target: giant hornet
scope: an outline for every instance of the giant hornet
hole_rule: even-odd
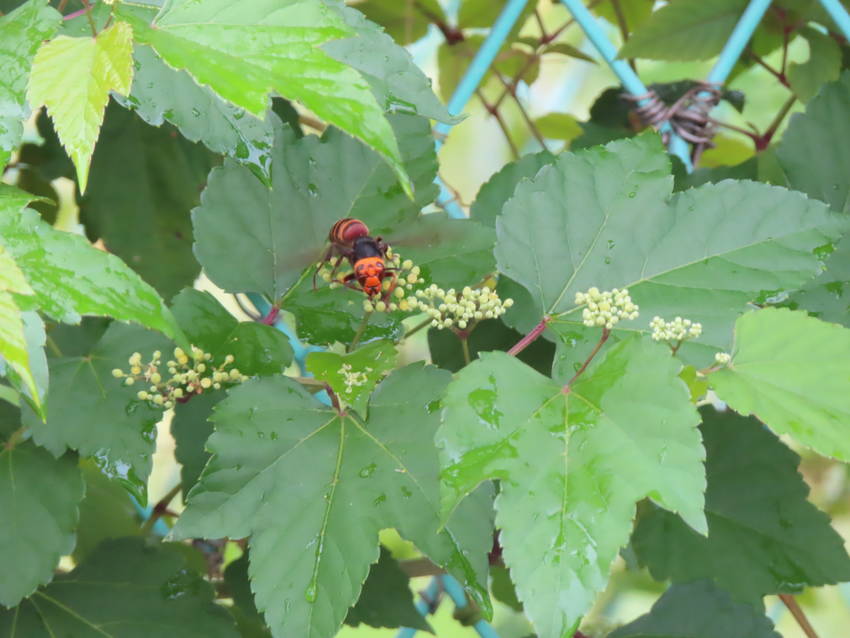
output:
[[[332,280],[343,260],[347,260],[351,266],[353,271],[337,282],[355,290],[361,290],[372,299],[381,295],[381,301],[386,301],[393,292],[398,282],[396,268],[388,267],[385,262],[389,246],[381,237],[371,237],[367,226],[362,221],[352,218],[343,218],[335,223],[329,232],[328,239],[330,244],[320,263],[333,263],[331,274]],[[384,291],[383,280],[388,277],[392,278],[389,287]],[[317,268],[313,275],[313,287],[316,288]]]

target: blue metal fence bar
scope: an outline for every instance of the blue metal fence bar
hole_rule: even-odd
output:
[[[751,0],[744,12],[739,19],[732,33],[723,48],[716,62],[707,77],[707,82],[711,84],[723,85],[750,39],[758,26],[771,3],[771,0]],[[671,152],[678,156],[690,152],[689,145],[681,137],[671,139],[669,147]]]
[[[598,22],[584,5],[582,0],[561,0],[602,57],[615,73],[626,90],[634,96],[639,97],[647,94],[647,88],[625,60],[617,59],[617,50],[608,38]],[[669,149],[680,158],[689,171],[692,167],[688,145],[673,130],[669,122],[664,121],[659,127],[659,131],[669,135]],[[645,102],[641,101],[640,106]]]
[[[839,0],[820,0],[821,4],[842,32],[845,38],[850,40],[850,14]]]
[[[418,612],[424,617],[435,611],[440,591],[440,582],[438,578],[434,577],[415,603]],[[404,627],[399,629],[396,638],[413,638],[418,631],[412,628]]]
[[[494,23],[487,37],[473,59],[450,99],[447,106],[448,112],[453,116],[459,115],[473,95],[491,66],[507,37],[529,0],[509,0]],[[452,218],[463,218],[467,216],[438,176],[437,182],[441,190],[437,200]],[[436,136],[435,148],[440,149],[446,136],[453,125],[440,122],[434,128]]]
[[[462,586],[452,575],[445,574],[440,577],[444,589],[454,603],[458,610],[463,610],[468,604],[466,596]],[[480,619],[474,623],[473,627],[481,638],[500,638],[495,630],[487,621]]]

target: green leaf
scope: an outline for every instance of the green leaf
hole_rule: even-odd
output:
[[[157,15],[153,25],[141,20],[119,7],[119,15],[131,22],[137,43],[151,45],[168,65],[178,70],[186,70],[201,86],[208,86],[222,97],[261,118],[269,105],[269,93],[274,90],[284,97],[300,102],[325,120],[358,137],[379,153],[396,174],[406,192],[412,191],[412,184],[403,166],[394,134],[381,108],[361,75],[322,50],[319,46],[331,40],[352,36],[352,30],[335,11],[318,0],[257,0],[249,4],[234,5],[230,0],[174,0]]]
[[[513,194],[517,185],[521,180],[533,177],[541,168],[554,162],[557,157],[546,151],[526,155],[518,160],[507,164],[494,174],[480,188],[475,200],[470,208],[470,218],[481,223],[494,228],[496,219],[505,203]]]
[[[830,526],[828,517],[807,501],[808,487],[797,471],[799,457],[754,419],[704,408],[702,432],[707,454],[706,466],[707,484],[705,509],[710,531],[707,538],[694,533],[676,516],[655,508],[648,509],[640,517],[632,539],[632,546],[641,564],[647,565],[655,579],[685,582],[705,578],[711,579],[739,600],[760,605],[765,594],[798,592],[806,585],[814,586],[850,580],[850,561],[841,538]]]
[[[699,581],[692,583],[672,586],[656,601],[650,612],[611,633],[608,638],[715,638],[721,636],[725,638],[782,638],[773,628],[773,623],[756,608],[748,604],[735,602],[725,591],[716,587],[709,581]]]
[[[285,335],[273,327],[255,322],[240,322],[232,315],[208,292],[186,289],[174,299],[172,310],[191,343],[213,355],[213,363],[220,364],[228,354],[233,355],[235,367],[248,376],[278,374],[291,364],[293,354],[291,345]]]
[[[704,454],[696,427],[700,417],[689,401],[687,389],[677,377],[680,365],[663,346],[635,337],[612,347],[566,390],[505,353],[487,353],[458,373],[444,400],[443,423],[436,437],[442,463],[443,511],[449,511],[484,479],[499,478],[501,489],[496,501],[496,516],[504,558],[526,612],[541,638],[568,636],[605,585],[612,563],[630,535],[636,501],[648,496],[683,515],[696,530],[706,530],[702,506],[705,483],[702,465]]]
[[[352,407],[361,415],[365,416],[369,397],[381,378],[395,367],[398,354],[392,341],[376,341],[360,348],[354,352],[343,355],[331,352],[312,352],[307,356],[306,367],[318,380],[326,382],[337,396],[342,405]]]
[[[78,564],[87,558],[103,540],[137,535],[141,534],[141,522],[133,501],[128,497],[127,492],[121,484],[110,479],[102,473],[95,463],[88,461],[80,463],[85,485],[85,496],[80,504],[79,524],[77,528],[77,541],[73,554],[74,560]]]
[[[491,28],[505,6],[500,3],[493,2],[489,0],[463,0],[458,13],[458,26],[462,28]],[[512,30],[513,34],[519,32],[527,19],[533,13],[536,3],[532,1],[527,3],[521,12]]]
[[[602,290],[627,287],[641,314],[640,319],[618,323],[614,334],[646,331],[649,320],[656,314],[669,320],[678,315],[702,323],[703,335],[678,351],[687,362],[702,367],[710,362],[716,349],[728,349],[732,323],[749,302],[797,287],[819,271],[825,246],[836,239],[850,226],[850,220],[830,212],[825,205],[784,189],[756,183],[727,181],[673,194],[669,160],[654,133],[575,153],[562,153],[553,165],[541,169],[533,179],[520,182],[497,221],[496,259],[501,272],[524,286],[533,297],[538,318],[545,314],[554,317],[548,327],[567,341],[593,345],[599,329],[584,327],[574,294],[594,286]],[[589,350],[586,345],[575,351],[574,361],[582,361]]]
[[[508,606],[515,611],[522,612],[523,607],[517,596],[515,588],[510,578],[509,572],[507,568],[498,566],[491,566],[490,573],[490,587],[494,598],[500,602]]]
[[[151,467],[151,457],[155,448],[155,425],[163,413],[136,399],[140,386],[125,386],[121,379],[113,378],[112,370],[118,368],[127,369],[129,356],[136,350],[148,358],[155,349],[166,350],[168,343],[162,336],[133,326],[113,322],[92,350],[80,356],[62,356],[49,359],[50,385],[46,400],[48,418],[45,424],[29,411],[24,411],[24,423],[32,429],[34,440],[57,456],[69,448],[79,451],[80,455],[94,457],[104,474],[121,482],[145,500],[145,483]]]
[[[271,634],[264,621],[262,616],[258,611],[254,602],[254,597],[250,584],[248,572],[249,566],[249,559],[247,551],[237,560],[229,564],[224,572],[224,581],[228,589],[228,593],[233,599],[233,606],[231,610],[242,634],[243,638],[270,638]]]
[[[226,155],[241,164],[248,166],[264,179],[270,179],[270,153],[274,137],[270,118],[263,120],[222,99],[208,87],[199,86],[186,71],[171,69],[150,47],[138,45],[134,50],[135,73],[130,93],[126,98],[115,97],[122,105],[132,110],[150,125],[160,127],[166,120],[177,127],[183,137],[194,142],[201,142],[212,151]],[[178,145],[189,146],[185,141],[179,140]]]
[[[87,184],[90,161],[111,89],[126,95],[130,90],[133,72],[132,55],[132,31],[127,24],[119,22],[97,33],[97,37],[83,37],[75,38],[62,35],[43,45],[38,51],[33,62],[28,98],[33,107],[45,105],[53,121],[60,139],[76,165],[80,190],[84,192]]]
[[[197,256],[209,277],[228,292],[253,291],[278,299],[301,278],[311,279],[305,270],[322,257],[331,226],[342,217],[362,218],[375,236],[383,235],[391,244],[399,238],[401,253],[431,273],[432,278],[447,287],[467,285],[478,280],[491,269],[492,234],[467,220],[449,220],[443,215],[420,216],[420,209],[435,197],[436,157],[428,123],[420,117],[397,115],[390,117],[396,129],[408,171],[416,186],[417,199],[408,201],[381,159],[364,145],[332,128],[320,138],[310,135],[297,139],[288,127],[277,124],[272,166],[273,182],[269,190],[246,169],[230,161],[212,171],[199,208],[193,211]],[[338,296],[346,303],[353,297]]]
[[[841,71],[841,50],[837,42],[831,37],[811,27],[805,27],[798,33],[807,40],[809,47],[809,59],[804,63],[792,63],[788,66],[787,79],[795,95],[803,102],[807,102],[817,94],[822,85],[839,79]]]
[[[850,110],[850,73],[846,70],[839,81],[825,85],[820,93],[807,104],[805,113],[795,114],[777,148],[777,157],[790,186],[830,205],[836,211],[850,214],[850,186],[845,176],[850,172],[850,124],[843,115]],[[802,307],[824,320],[838,322],[850,326],[848,310],[850,306],[850,240],[845,239],[837,244],[834,252],[827,261],[823,273],[803,286],[801,290],[790,297],[789,303],[794,307]]]
[[[617,0],[619,6],[622,13],[629,32],[633,32],[640,27],[650,18],[655,1],[653,0],[627,0],[623,1]],[[591,11],[604,18],[612,25],[617,26],[619,23],[615,7],[615,2],[607,1],[603,1],[593,6]]]
[[[677,0],[666,5],[654,12],[647,22],[632,34],[619,53],[619,58],[645,58],[657,60],[701,60],[708,59],[718,54],[727,40],[746,5],[746,0]]]
[[[468,346],[473,360],[481,352],[500,350],[506,351],[519,342],[523,335],[496,319],[484,320],[477,324],[468,337]],[[428,344],[432,363],[441,368],[457,372],[466,365],[460,341],[456,333],[449,330],[428,330]],[[518,354],[517,358],[546,376],[551,371],[554,351],[553,344],[543,339],[538,339]]]
[[[213,588],[202,577],[188,567],[183,549],[172,544],[148,545],[140,538],[127,538],[104,542],[81,564],[71,572],[57,576],[52,584],[37,592],[17,608],[0,613],[0,632],[4,635],[25,635],[29,638],[50,638],[54,636],[149,636],[153,625],[158,635],[171,635],[183,638],[238,638],[238,634],[227,612],[213,602]]]
[[[191,209],[198,204],[200,191],[215,160],[214,156],[202,146],[188,142],[168,126],[157,128],[149,126],[131,112],[113,103],[106,109],[106,116],[93,158],[88,188],[80,203],[80,217],[92,239],[101,238],[109,251],[121,258],[167,299],[186,286],[191,286],[201,269],[192,252]]]
[[[789,434],[799,442],[826,456],[850,462],[850,438],[848,434],[848,419],[850,415],[850,393],[845,391],[850,372],[850,329],[818,320],[803,313],[783,309],[767,308],[742,315],[735,324],[735,339],[730,365],[709,375],[709,382],[720,398],[744,416],[753,414],[778,434]]]
[[[209,420],[214,408],[225,396],[224,392],[203,392],[184,404],[176,404],[170,430],[175,440],[175,458],[181,465],[181,481],[184,495],[188,494],[191,488],[197,482],[210,455],[205,448],[206,441],[213,432],[213,426]]]
[[[377,562],[371,566],[369,573],[357,602],[349,611],[344,623],[356,627],[362,623],[376,628],[385,627],[393,628],[407,627],[433,633],[428,623],[415,607],[407,576],[385,548],[381,547],[380,556]]]
[[[32,196],[7,186],[0,190],[0,236],[35,292],[31,302],[23,303],[19,296],[18,301],[24,308],[38,307],[56,320],[69,323],[78,323],[82,315],[110,316],[119,319],[138,322],[172,337],[181,337],[179,328],[158,294],[119,259],[93,247],[83,238],[74,234],[55,230],[41,220],[35,211],[28,209],[20,210]]]
[[[565,113],[550,113],[534,120],[535,125],[543,136],[547,138],[563,140],[569,142],[582,134],[582,130],[579,124],[573,116]]]
[[[23,325],[23,336],[28,362],[27,367],[23,369],[13,364],[5,370],[6,377],[12,385],[42,419],[46,418],[44,410],[44,401],[48,386],[49,380],[48,366],[44,349],[46,338],[44,323],[39,314],[33,311],[24,311],[19,314]]]
[[[449,373],[416,363],[394,372],[379,385],[371,400],[366,424],[350,415],[341,416],[318,401],[289,378],[275,377],[253,380],[234,389],[214,412],[215,432],[207,443],[213,454],[173,532],[176,537],[241,538],[250,535],[252,589],[274,635],[320,638],[334,636],[351,605],[356,601],[370,564],[378,558],[378,530],[393,526],[438,564],[443,566],[470,587],[479,604],[485,605],[484,577],[491,538],[486,515],[463,516],[463,511],[439,533],[438,464],[432,441],[439,414],[439,399],[449,379]]]
[[[0,19],[0,169],[6,166],[11,154],[20,144],[24,124],[30,113],[26,103],[26,90],[33,58],[42,42],[53,35],[61,24],[61,15],[48,5],[47,0],[31,0]]]
[[[556,42],[545,46],[542,52],[544,54],[550,54],[554,53],[596,64],[596,59],[573,46],[563,42]]]
[[[451,116],[432,90],[430,80],[416,64],[411,56],[404,48],[400,47],[376,25],[366,20],[361,13],[352,8],[345,6],[341,0],[321,0],[332,7],[354,33],[354,37],[331,41],[324,44],[321,48],[337,61],[350,66],[360,73],[368,83],[378,103],[388,113],[396,112],[414,114],[448,123],[458,123],[459,119]]]
[[[357,9],[373,22],[380,24],[397,43],[403,45],[409,44],[418,40],[425,36],[431,23],[439,21],[449,23],[438,0],[366,0],[353,5]]]
[[[3,523],[0,527],[0,560],[4,566],[5,576],[0,581],[0,604],[9,607],[16,605],[40,585],[50,582],[61,556],[69,553],[74,547],[79,505],[84,493],[84,487],[74,454],[55,459],[46,451],[28,442],[10,447],[0,446],[0,508],[3,512]]]

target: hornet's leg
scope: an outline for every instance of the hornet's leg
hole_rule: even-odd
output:
[[[390,285],[387,289],[382,296],[382,301],[386,302],[394,291],[398,283],[398,276],[395,269],[385,269],[383,273],[389,273],[392,279]]]

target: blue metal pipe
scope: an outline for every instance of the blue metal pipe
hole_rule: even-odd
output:
[[[440,577],[445,591],[452,600],[458,610],[463,610],[468,605],[466,596],[462,586],[452,575],[445,574]],[[474,623],[473,627],[481,638],[499,638],[498,634],[492,626],[487,621],[480,619]]]
[[[617,50],[608,38],[598,22],[580,0],[561,0],[603,58],[617,76],[625,89],[634,96],[642,96],[648,92],[646,87],[634,71],[625,60],[618,59]],[[668,122],[663,122],[659,127],[659,131],[668,135],[669,139],[668,147],[670,152],[678,156],[685,165],[688,171],[692,170],[689,145],[677,135]]]
[[[839,0],[820,0],[822,5],[839,28],[846,39],[850,40],[850,15],[846,9]]]
[[[723,48],[717,61],[708,75],[707,82],[714,84],[724,84],[729,75],[770,5],[772,0],[751,0],[736,25],[732,33]]]
[[[433,611],[432,602],[436,600],[440,592],[440,582],[438,578],[434,577],[415,603],[417,611],[424,617]],[[396,638],[413,638],[418,631],[412,628],[402,627],[396,635]]]

